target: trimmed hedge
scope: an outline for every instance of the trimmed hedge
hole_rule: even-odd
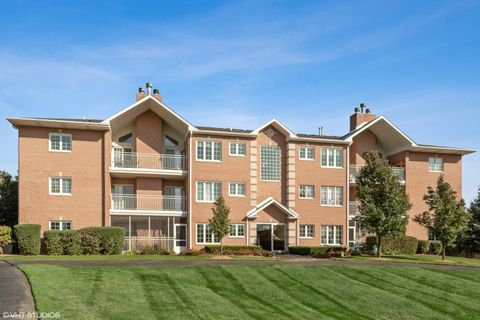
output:
[[[326,258],[336,256],[341,256],[346,254],[349,248],[338,246],[293,246],[288,248],[291,254],[304,255],[310,255],[317,258]]]
[[[228,246],[223,246],[224,254],[229,255],[263,255],[264,250],[259,246],[252,245],[248,246],[230,246],[226,245]],[[208,245],[210,246],[205,246],[204,250],[206,253],[213,254],[220,254],[220,246],[218,245]]]
[[[430,242],[429,252],[430,254],[439,255],[442,253],[443,247],[441,242],[434,241],[436,242]]]
[[[90,235],[95,234],[100,241],[100,254],[109,255],[120,254],[122,253],[125,234],[125,229],[122,227],[90,227],[79,230],[85,232],[91,232]]]
[[[427,240],[418,240],[418,242],[417,253],[421,254],[425,254],[428,253],[430,246],[430,242]]]
[[[46,253],[48,255],[62,255],[64,254],[63,247],[63,241],[61,235],[62,231],[58,230],[49,230],[44,232],[44,241]]]
[[[38,255],[40,252],[40,231],[41,227],[37,224],[20,224],[15,226],[14,225],[15,235],[18,242],[19,249],[20,255]]]
[[[390,237],[386,237],[382,238],[382,254],[389,255],[412,255],[416,253],[418,245],[418,241],[417,238],[409,236],[404,236],[396,238]],[[367,252],[373,252],[373,246],[377,244],[377,240],[375,236],[370,236],[366,238],[366,246]]]
[[[61,233],[61,237],[63,245],[63,250],[65,255],[80,255],[84,252],[83,251],[80,234],[78,230],[63,230]]]
[[[81,241],[81,245],[83,250],[83,254],[86,255],[99,255],[101,252],[101,239],[100,239],[95,231],[91,229],[82,229],[80,230],[79,230]]]

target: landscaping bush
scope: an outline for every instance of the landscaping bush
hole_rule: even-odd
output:
[[[10,227],[8,226],[0,226],[0,254],[4,253],[3,252],[3,247],[11,243],[12,241],[12,231]]]
[[[427,240],[418,240],[418,242],[417,253],[421,254],[425,254],[428,253],[430,245],[430,242]]]
[[[44,239],[46,254],[49,255],[63,255],[63,241],[60,232],[62,231],[58,230],[49,230],[44,232]]]
[[[95,231],[91,229],[83,229],[79,230],[81,241],[82,250],[83,254],[88,255],[97,255],[101,253],[101,241],[99,237]]]
[[[314,257],[321,258],[326,258],[336,256],[343,256],[348,252],[348,248],[339,246],[293,246],[289,248],[289,252],[293,254],[302,255],[310,255]]]
[[[259,246],[255,246],[251,245],[253,246],[223,246],[224,252],[224,254],[229,255],[252,255],[261,256],[263,253],[263,249]],[[205,246],[204,250],[205,250],[206,253],[215,254],[220,254],[220,246],[216,246],[212,245],[210,246]]]
[[[78,230],[64,230],[60,232],[60,235],[63,246],[63,253],[66,255],[81,255],[83,252],[80,234]]]
[[[205,249],[196,250],[192,249],[188,249],[180,253],[180,255],[185,256],[196,256],[201,255],[207,253],[203,250]]]
[[[434,255],[438,255],[442,253],[443,246],[442,246],[441,242],[431,242],[430,245],[429,249],[429,253]]]
[[[304,256],[313,254],[312,253],[312,248],[315,248],[311,246],[292,246],[288,248],[289,252],[289,253],[297,255],[304,255]]]
[[[40,252],[40,229],[41,229],[40,225],[34,224],[19,224],[14,227],[15,232],[15,236],[18,242],[19,250],[20,254],[25,255],[38,255]]]
[[[418,241],[415,237],[407,236],[403,236],[396,238],[392,237],[388,237],[382,238],[382,254],[389,255],[412,255],[416,253],[418,246]],[[370,236],[366,238],[366,248],[367,252],[372,253],[377,243],[376,236]]]
[[[82,229],[82,232],[89,232],[96,235],[100,242],[100,253],[107,255],[120,254],[122,253],[125,233],[125,229],[122,227],[91,227]],[[84,248],[84,251],[88,251],[88,249]]]
[[[151,246],[146,246],[141,249],[138,253],[138,254],[143,255],[170,255],[170,252],[157,246],[153,246],[149,245]]]

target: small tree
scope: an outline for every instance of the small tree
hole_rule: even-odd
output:
[[[6,225],[12,227],[18,223],[18,181],[17,177],[12,177],[8,172],[4,171],[0,171],[0,225]]]
[[[436,238],[439,239],[443,246],[442,253],[442,260],[445,260],[445,255],[446,247],[453,245],[457,238],[467,227],[469,215],[465,209],[465,205],[463,199],[457,201],[456,196],[456,192],[452,190],[450,184],[444,181],[443,175],[439,177],[436,188],[428,187],[427,194],[423,197],[428,206],[428,210],[414,217],[414,221],[431,231]]]
[[[386,161],[382,161],[377,152],[370,152],[365,156],[366,163],[355,177],[357,185],[357,197],[360,203],[359,209],[361,214],[356,219],[368,232],[375,233],[377,237],[377,257],[381,257],[382,238],[389,236],[397,236],[405,234],[406,226],[408,219],[407,211],[412,207],[403,185],[399,181],[398,177],[388,165]]]
[[[226,205],[223,197],[219,197],[215,202],[212,208],[213,217],[209,220],[211,232],[220,239],[220,254],[223,255],[223,239],[229,232],[230,219],[229,218],[230,208]]]
[[[10,244],[12,241],[12,229],[8,226],[0,226],[0,254],[4,253],[3,252],[3,246]]]
[[[468,212],[470,214],[470,218],[468,223],[468,227],[463,238],[460,241],[463,248],[468,256],[473,255],[476,253],[480,253],[480,188],[479,186],[477,197],[473,199],[470,205]]]

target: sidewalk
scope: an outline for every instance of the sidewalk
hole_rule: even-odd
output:
[[[35,308],[34,301],[29,283],[23,273],[14,266],[4,261],[0,261],[0,319],[14,319],[13,315],[7,313],[35,313]],[[29,318],[25,314],[23,318]],[[17,319],[22,319],[20,315]]]

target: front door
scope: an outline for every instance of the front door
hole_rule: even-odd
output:
[[[286,237],[286,233],[285,224],[262,223],[256,224],[257,230],[257,245],[261,246],[263,250],[274,251],[283,251],[287,249],[285,247],[286,243],[285,239]]]
[[[185,190],[183,187],[171,186],[166,186],[165,188],[164,205],[164,210],[175,211],[185,211],[185,205],[184,200]]]
[[[186,249],[186,224],[174,224],[175,235],[174,236],[174,251],[177,255],[178,254]]]

